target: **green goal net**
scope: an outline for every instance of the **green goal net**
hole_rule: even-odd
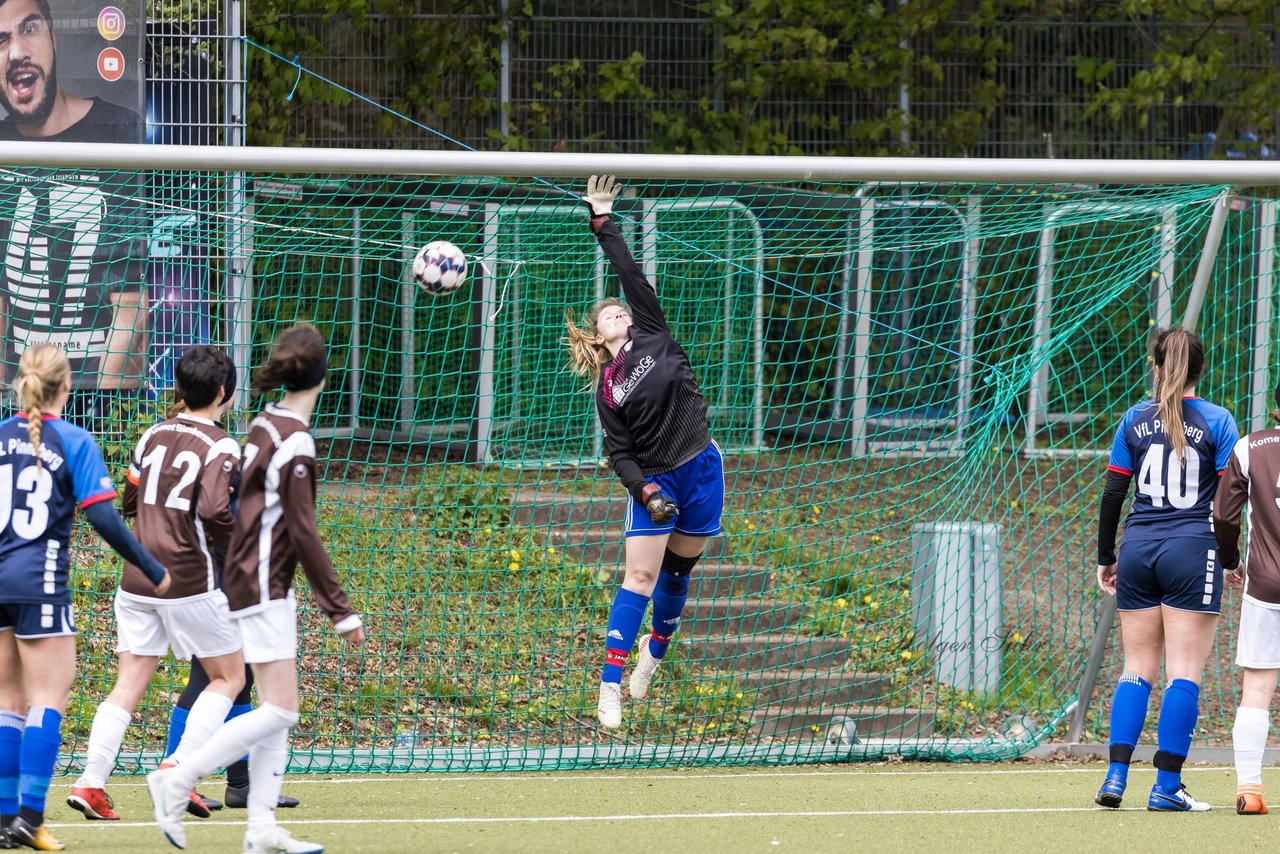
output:
[[[130,345],[146,354],[142,377],[113,383],[89,415],[118,473],[133,440],[161,411],[171,357],[195,339],[227,344],[243,370],[261,359],[275,332],[298,319],[316,323],[330,341],[332,371],[314,423],[321,459],[320,530],[370,633],[364,649],[347,651],[302,594],[302,720],[292,736],[295,771],[543,769],[619,765],[813,762],[886,757],[1001,759],[1066,733],[1102,600],[1093,579],[1097,505],[1107,450],[1122,412],[1149,392],[1148,345],[1153,328],[1182,320],[1215,206],[1227,188],[1215,186],[978,185],[629,181],[617,216],[704,388],[712,433],[727,453],[725,527],[696,571],[682,627],[647,699],[624,702],[624,727],[610,734],[594,723],[607,610],[622,573],[624,493],[608,466],[590,398],[568,372],[561,342],[563,315],[619,291],[575,197],[584,179],[141,173],[129,215],[102,227],[101,245],[145,244],[145,305]],[[1199,324],[1210,355],[1201,393],[1257,427],[1267,407],[1275,204],[1241,196],[1232,201]],[[68,717],[68,764],[83,750],[93,710],[112,684],[114,630],[111,603],[120,563],[83,528],[74,560],[82,671]],[[165,661],[127,739],[122,766],[145,767],[163,746],[168,712],[186,676],[182,662]],[[453,295],[431,296],[413,282],[410,262],[417,248],[438,239],[453,242],[468,256],[467,282]],[[1225,741],[1234,697],[1229,618],[1206,680],[1202,739]],[[1086,719],[1086,738],[1106,739],[1103,703],[1116,664],[1106,661]],[[77,218],[42,220],[56,253],[77,251]],[[111,271],[89,277],[107,293],[129,289]],[[6,170],[49,184],[93,177]],[[242,397],[233,422],[240,431],[261,402]]]

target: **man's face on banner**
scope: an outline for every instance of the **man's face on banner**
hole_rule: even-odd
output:
[[[34,0],[0,0],[0,103],[18,124],[41,124],[49,117],[57,91],[56,65],[56,49],[51,24]]]

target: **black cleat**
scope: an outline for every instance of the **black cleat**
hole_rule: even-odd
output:
[[[225,796],[225,807],[232,809],[243,809],[247,807],[247,799],[249,792],[249,787],[237,787],[227,786]],[[298,799],[288,796],[280,795],[277,804],[277,808],[297,808],[300,803]]]
[[[209,812],[215,812],[223,809],[223,803],[212,798],[203,795],[197,792],[196,796],[204,805]]]
[[[40,851],[60,851],[65,849],[65,845],[53,837],[45,824],[32,825],[20,815],[13,820],[8,829],[11,840],[25,846]]]
[[[0,850],[17,850],[22,846],[13,837],[7,826],[0,826]]]

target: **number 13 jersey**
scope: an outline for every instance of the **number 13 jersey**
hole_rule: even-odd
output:
[[[82,507],[116,498],[116,491],[91,434],[58,418],[46,417],[42,423],[40,457],[42,464],[38,469],[25,415],[0,420],[0,604],[68,604],[71,598],[68,586],[71,532],[76,503]]]
[[[1108,466],[1109,471],[1137,477],[1136,493],[1125,527],[1125,539],[1161,539],[1171,537],[1212,536],[1211,513],[1219,477],[1226,467],[1239,435],[1236,423],[1227,410],[1197,397],[1185,397],[1181,405],[1187,445],[1183,461],[1175,458],[1156,401],[1148,400],[1129,409],[1122,420],[1115,436]]]

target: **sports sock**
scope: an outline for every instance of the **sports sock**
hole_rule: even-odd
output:
[[[232,788],[243,789],[250,785],[248,756],[239,759],[226,768],[227,785]],[[249,702],[240,702],[246,692],[242,692],[241,696],[237,697],[237,701],[232,707],[227,719],[230,720],[247,713],[253,708]]]
[[[1107,777],[1126,781],[1131,755],[1140,737],[1147,717],[1151,684],[1137,675],[1126,673],[1119,678],[1112,702],[1110,724],[1111,761]]]
[[[600,680],[617,684],[621,683],[622,669],[635,641],[650,598],[624,588],[619,588],[614,600],[609,617],[606,644],[606,662]]]
[[[77,787],[94,788],[103,788],[115,765],[127,729],[131,721],[131,715],[122,708],[104,701],[98,706],[93,720],[88,744],[84,771],[76,783]]]
[[[215,730],[224,724],[232,705],[232,698],[206,689],[199,695],[188,714],[184,733],[176,750],[169,758],[174,762],[180,764],[197,748],[206,742]]]
[[[188,755],[186,759],[174,769],[172,779],[184,789],[194,788],[201,778],[229,764],[247,753],[251,747],[265,737],[279,731],[288,731],[297,723],[300,715],[265,702],[258,708],[219,727],[207,741]]]
[[[1261,768],[1270,722],[1269,710],[1253,707],[1239,706],[1237,712],[1233,729],[1233,746],[1238,785],[1262,785]]]
[[[164,756],[170,756],[176,751],[184,733],[190,709],[176,704],[171,712],[165,752]]]
[[[1152,762],[1157,769],[1157,784],[1167,792],[1176,791],[1181,785],[1181,768],[1189,750],[1198,716],[1199,685],[1186,679],[1175,679],[1166,687],[1161,706],[1158,724],[1158,751]]]
[[[47,794],[61,743],[60,725],[63,716],[55,710],[47,707],[34,706],[29,709],[22,737],[19,761],[20,781],[20,813],[35,824],[42,823]]]
[[[283,778],[287,763],[288,729],[277,731],[261,739],[250,748],[249,769],[250,784],[247,802],[249,831],[257,833],[269,829],[276,824],[275,813],[282,788]]]
[[[652,599],[652,623],[653,631],[649,641],[649,652],[654,658],[661,659],[665,656],[670,642],[677,629],[683,609],[687,600],[690,580],[689,575],[675,575],[664,570],[659,576]]]
[[[13,711],[5,710],[0,712],[0,819],[6,827],[17,814],[19,809],[19,763],[24,719],[22,715]]]

